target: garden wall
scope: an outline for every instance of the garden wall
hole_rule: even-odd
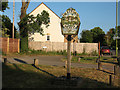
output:
[[[29,41],[28,45],[30,49],[39,50],[54,51],[62,51],[67,50],[67,43],[61,42],[45,42],[33,41]],[[94,51],[98,52],[98,43],[71,43],[71,50],[72,52],[77,51],[77,53],[81,53],[85,52],[86,53],[90,53]]]

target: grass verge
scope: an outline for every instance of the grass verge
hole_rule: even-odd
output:
[[[3,88],[52,88],[61,87],[61,85],[56,85],[52,84],[53,80],[55,80],[56,77],[65,76],[66,76],[66,69],[63,67],[47,66],[39,65],[38,68],[33,67],[32,65],[24,64],[10,64],[8,63],[7,65],[3,64],[2,65],[3,72],[2,73],[3,78],[2,82]],[[106,88],[117,87],[117,85],[111,86],[107,83],[109,83],[109,74],[101,71],[95,70],[97,69],[92,69],[76,68],[71,68],[71,76],[74,77],[80,77],[82,79],[82,83],[77,85],[77,88]],[[65,87],[64,85],[63,87]]]
[[[71,60],[71,61],[75,63],[79,63],[92,64],[97,64],[96,61],[98,57],[97,56],[95,57],[77,57],[73,56]],[[100,61],[104,63],[108,63],[113,64],[117,63],[117,60],[110,57],[101,57]],[[62,61],[66,61],[67,59],[67,57],[66,57],[62,59]],[[80,61],[77,59],[80,58]]]

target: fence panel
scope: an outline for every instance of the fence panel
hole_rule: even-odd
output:
[[[7,53],[12,53],[19,52],[19,42],[20,44],[19,39],[7,38],[2,38],[4,37],[0,38],[0,50],[1,48],[2,52]]]

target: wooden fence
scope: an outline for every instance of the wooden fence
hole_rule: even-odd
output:
[[[0,40],[0,50],[1,48],[2,52],[7,53],[13,53],[18,52],[19,54],[19,47],[20,49],[19,43],[20,45],[20,40],[18,39],[9,38],[5,38],[1,37]]]

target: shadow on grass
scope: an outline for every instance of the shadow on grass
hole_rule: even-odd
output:
[[[39,68],[33,64],[32,65],[32,66],[41,71],[55,78],[57,77],[55,76],[52,74],[51,74],[48,72]]]
[[[104,70],[101,70],[97,69],[97,70],[110,74],[115,74]]]
[[[102,61],[100,62],[109,63],[114,64],[118,64],[118,63],[110,61]]]
[[[59,85],[53,84],[52,85],[53,80],[56,80],[55,77],[56,79],[55,75],[51,74],[48,72],[37,67],[25,64],[22,65],[25,67],[21,67],[23,66],[19,64],[10,64],[4,65],[6,64],[2,63],[2,87],[5,88],[64,88],[64,86],[65,88],[64,83],[62,87],[61,84],[59,84],[60,83],[61,83],[63,82],[60,82],[58,84]],[[87,78],[79,77],[79,78],[83,79],[83,82],[77,86],[80,86],[76,88],[105,88],[105,87],[109,88],[114,86],[109,86],[108,84]],[[39,70],[41,71],[39,72],[35,72],[35,71],[34,67],[38,69]],[[67,86],[70,87],[72,86]],[[62,70],[61,71],[62,73]]]
[[[24,64],[26,64],[28,63],[24,61],[17,58],[14,58],[14,60]]]

